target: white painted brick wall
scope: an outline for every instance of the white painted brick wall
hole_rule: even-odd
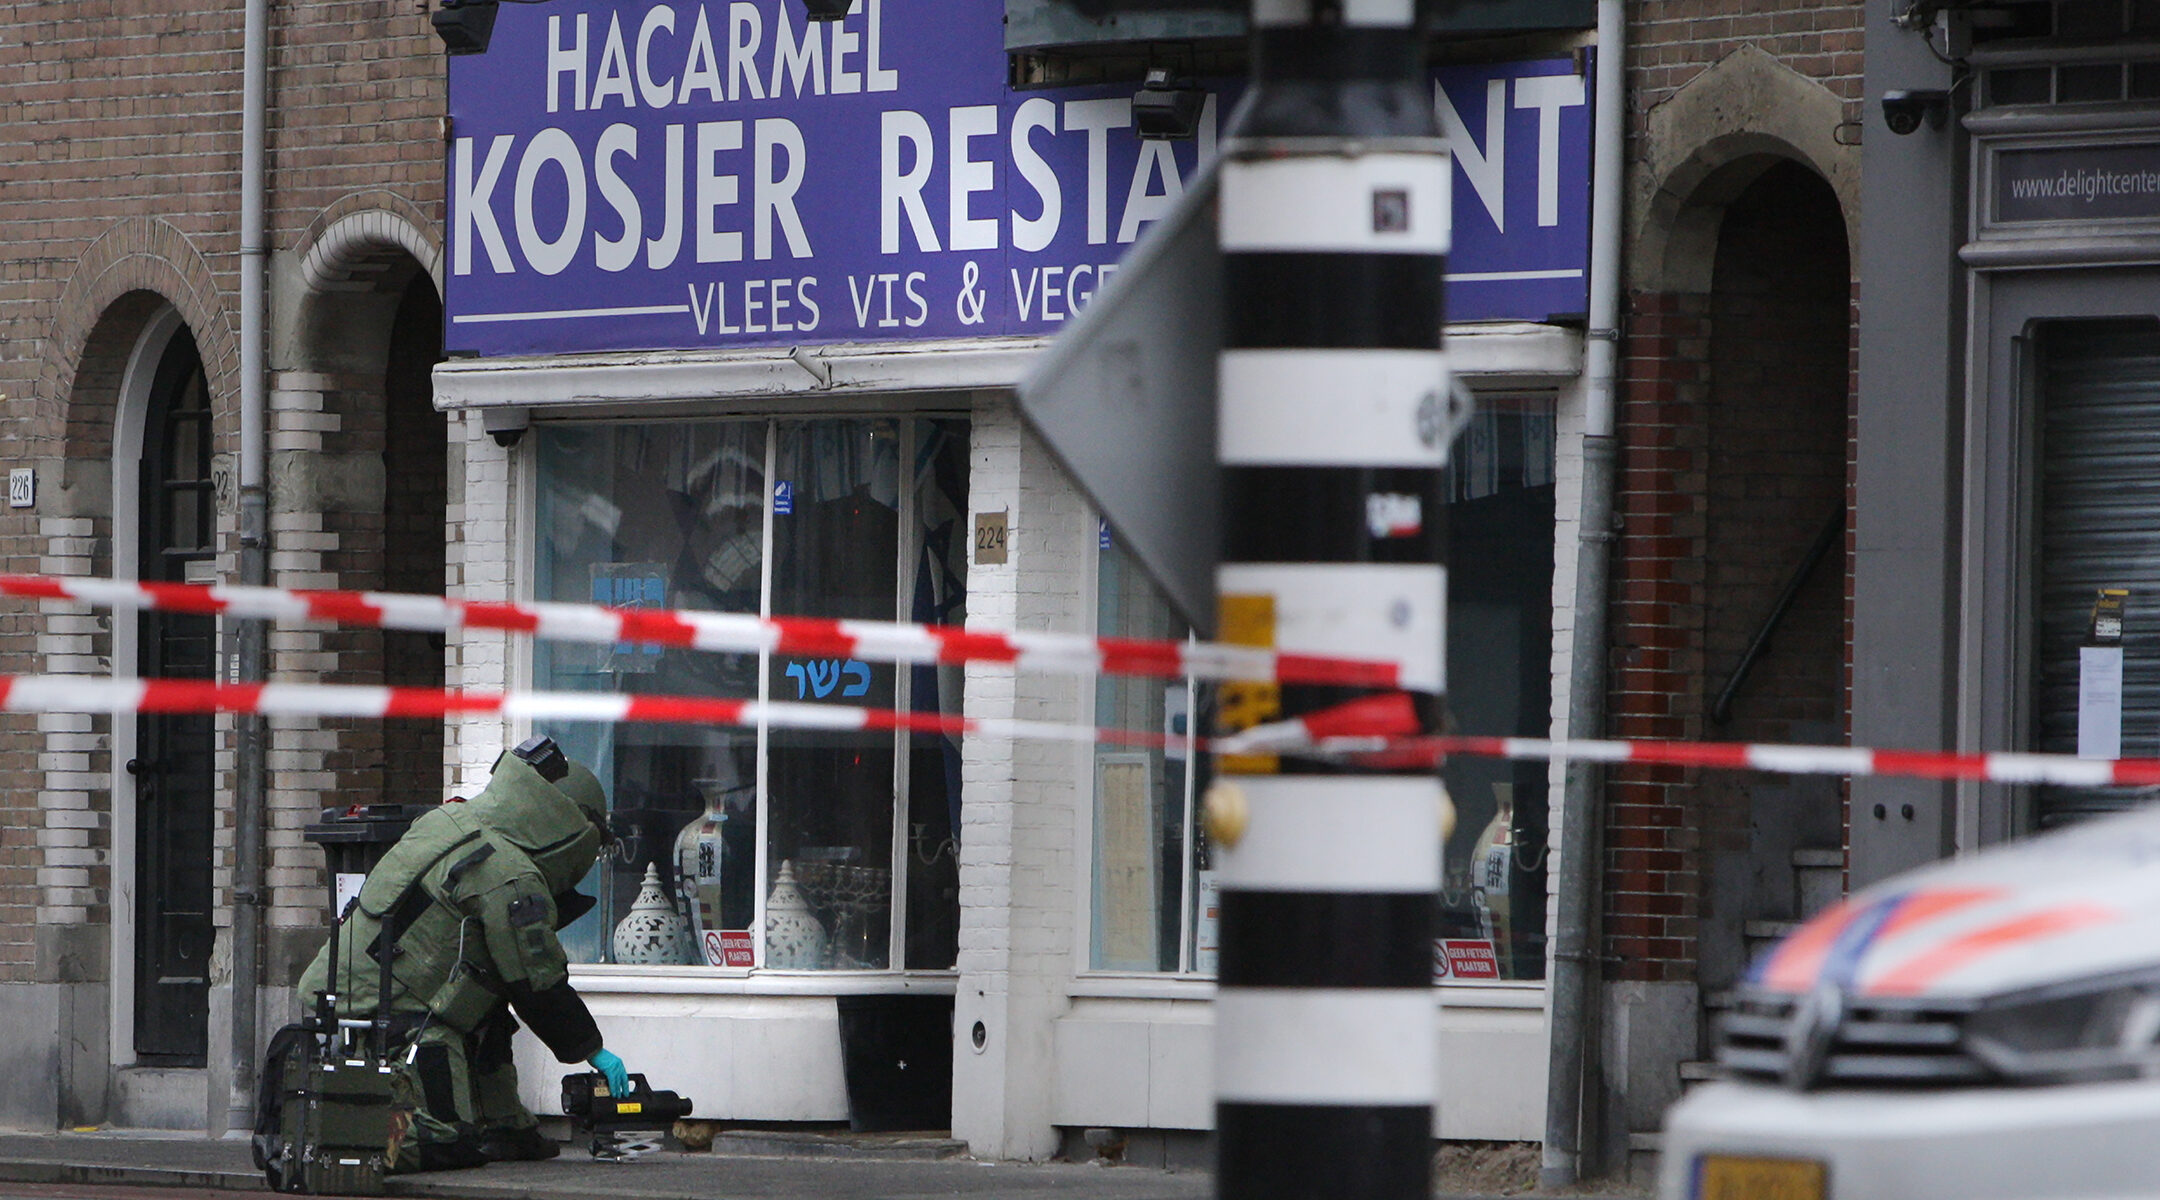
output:
[[[1073,830],[1082,771],[1071,750],[971,736],[963,750],[960,975],[957,1027],[965,1038],[979,1020],[989,1035],[984,1053],[959,1055],[956,1064],[954,1130],[979,1156],[1040,1159],[1055,1149],[1055,1131],[1050,1122],[1051,1028],[1069,1002],[1078,904]],[[1011,561],[1004,565],[970,565],[967,623],[983,629],[1082,632],[1094,531],[1091,510],[1039,441],[1025,432],[1008,396],[985,394],[975,403],[969,487],[970,513],[1007,512]],[[972,666],[967,671],[966,713],[972,717],[1089,720],[1085,683],[1071,678]]]
[[[32,876],[37,888],[34,920],[44,924],[73,924],[106,919],[111,897],[112,782],[113,718],[66,712],[36,717],[42,743],[37,765],[41,775],[37,796],[39,815],[32,838],[42,860]],[[41,601],[33,642],[43,673],[106,676],[113,673],[111,614],[82,605]],[[110,518],[38,517],[39,571],[82,576],[102,570],[109,558],[113,533]],[[231,719],[216,722],[220,744],[214,758],[221,800],[230,799]],[[229,512],[220,515],[220,573],[229,576],[233,568],[234,516]],[[282,523],[282,529],[319,536],[321,517],[310,513]],[[218,812],[214,844],[228,850],[233,840],[230,809]],[[230,887],[230,855],[221,852],[215,876],[221,890]],[[302,429],[319,429],[319,421],[301,421]]]
[[[329,758],[341,745],[343,734],[323,726],[320,718],[278,716],[267,721],[265,761],[267,790],[266,830],[293,829],[318,818],[337,779]],[[270,584],[287,588],[335,588],[345,585],[335,572],[324,570],[325,556],[342,548],[339,534],[325,531],[321,512],[275,510],[268,515],[271,528]],[[327,900],[321,851],[304,843],[297,845],[289,832],[282,845],[265,855],[266,923],[283,927],[320,925]],[[321,431],[337,428],[336,418],[323,418],[324,399],[319,381],[302,373],[280,373],[273,382],[271,448],[319,448]],[[324,630],[281,623],[269,627],[265,637],[267,677],[277,681],[312,682],[341,668],[340,655],[326,651]],[[219,830],[221,890],[232,885],[229,848],[234,840],[228,816]]]
[[[1555,501],[1556,521],[1554,549],[1551,737],[1571,737],[1568,718],[1572,699],[1571,676],[1573,659],[1583,488],[1583,440],[1585,425],[1585,392],[1580,375],[1560,390],[1557,400],[1555,450]],[[1559,818],[1565,789],[1566,765],[1555,761],[1548,768],[1548,854],[1546,860],[1546,929],[1558,927],[1558,889],[1568,840]]]
[[[450,531],[446,555],[446,593],[459,599],[502,601],[515,599],[513,561],[516,543],[512,516],[516,506],[511,450],[498,446],[484,432],[477,415],[451,414],[451,493],[448,507]],[[468,796],[485,784],[489,768],[509,737],[502,719],[471,715],[452,719],[445,730],[446,789]],[[460,688],[498,690],[511,686],[513,658],[508,634],[468,629],[452,634],[446,646],[447,678]]]

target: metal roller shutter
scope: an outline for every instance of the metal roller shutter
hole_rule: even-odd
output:
[[[2085,638],[2098,588],[2129,587],[2123,639],[2125,665],[2122,752],[2125,757],[2160,757],[2160,328],[2148,321],[2067,322],[2045,330],[2040,380],[2042,398],[2040,573],[2036,716],[2038,749],[2073,754],[2077,746],[2079,649]],[[2045,787],[2039,793],[2036,814],[2043,827],[2122,808],[2151,797],[2141,788],[2080,789]]]

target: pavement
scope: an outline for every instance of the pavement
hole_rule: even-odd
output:
[[[484,1168],[393,1177],[386,1182],[388,1195],[449,1200],[811,1200],[913,1200],[917,1198],[982,1196],[1008,1200],[1048,1200],[1084,1196],[1115,1200],[1199,1200],[1212,1194],[1208,1174],[1063,1163],[1033,1164],[980,1162],[964,1157],[964,1145],[933,1137],[755,1134],[740,1139],[716,1138],[715,1149],[702,1152],[662,1151],[625,1163],[598,1162],[573,1145],[554,1161],[493,1164]],[[0,1182],[265,1190],[263,1176],[253,1168],[246,1141],[143,1131],[103,1131],[0,1134]]]
[[[978,1161],[965,1156],[965,1145],[932,1135],[789,1134],[742,1131],[722,1133],[708,1151],[666,1150],[622,1164],[594,1160],[574,1146],[552,1161],[494,1164],[481,1169],[391,1177],[388,1195],[449,1200],[911,1200],[979,1196],[1001,1200],[1206,1200],[1213,1196],[1213,1177],[1204,1171],[1086,1163],[1018,1163]],[[74,1132],[0,1133],[0,1182],[125,1187],[164,1187],[268,1192],[243,1140],[161,1132],[100,1129]],[[1489,1196],[1447,1194],[1447,1200],[1495,1200]],[[1588,1192],[1574,1192],[1570,1200],[1600,1200]]]

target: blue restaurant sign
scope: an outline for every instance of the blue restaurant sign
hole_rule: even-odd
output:
[[[1168,210],[1214,149],[1235,90],[1212,95],[1195,141],[1141,141],[1131,128],[1131,86],[1009,89],[998,0],[859,0],[843,22],[808,23],[795,0],[565,0],[547,5],[504,5],[487,54],[451,58],[446,349],[480,355],[738,347],[1051,333],[1086,304],[1139,234]],[[1545,319],[1586,309],[1591,89],[1570,57],[1439,68],[1434,93],[1455,154],[1449,319]]]

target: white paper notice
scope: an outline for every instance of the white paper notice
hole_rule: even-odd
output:
[[[2077,754],[2079,758],[2112,760],[2120,757],[2123,697],[2123,649],[2119,646],[2081,647]]]
[[[366,879],[365,873],[336,873],[335,878],[335,896],[334,903],[337,913],[343,914],[351,902],[357,899]]]

